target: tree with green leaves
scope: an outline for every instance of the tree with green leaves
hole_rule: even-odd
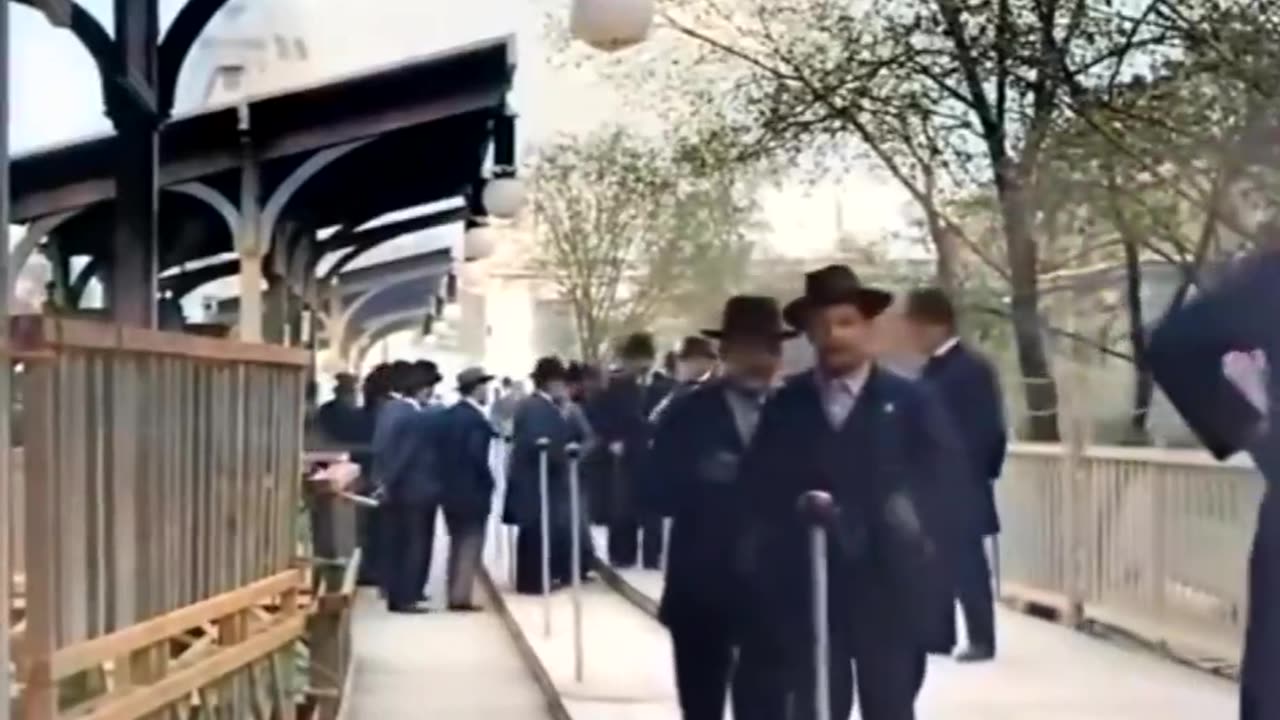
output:
[[[572,311],[581,354],[586,360],[600,360],[610,340],[626,332],[646,328],[667,315],[695,318],[723,300],[746,273],[755,234],[760,228],[754,183],[749,175],[718,163],[696,162],[689,149],[616,126],[578,137],[563,138],[537,150],[532,169],[538,269],[553,282]]]

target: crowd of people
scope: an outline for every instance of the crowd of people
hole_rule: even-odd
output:
[[[953,653],[957,644],[953,604],[962,604],[969,643],[954,656],[961,661],[989,661],[996,653],[990,571],[984,539],[1000,529],[991,487],[1003,464],[1005,436],[998,385],[990,365],[958,339],[954,309],[946,294],[933,288],[911,292],[905,305],[917,351],[929,359],[919,380],[877,366],[874,321],[894,300],[889,292],[864,286],[850,267],[834,265],[806,275],[806,294],[784,306],[769,296],[735,296],[726,302],[719,325],[687,338],[662,361],[652,334],[639,332],[619,340],[612,366],[604,368],[548,356],[536,362],[527,394],[519,381],[504,379],[493,393],[490,375],[475,367],[457,376],[458,401],[447,408],[434,398],[442,377],[430,361],[381,365],[365,380],[360,404],[354,377],[339,377],[334,400],[320,408],[315,419],[331,437],[368,450],[358,458],[381,505],[364,530],[367,581],[378,584],[392,613],[424,613],[436,518],[442,512],[450,539],[447,607],[474,610],[471,590],[496,489],[490,447],[504,447],[505,483],[500,519],[516,529],[515,591],[541,594],[572,582],[571,465],[580,473],[583,579],[597,563],[666,570],[660,617],[671,632],[679,697],[685,718],[721,720],[730,697],[739,720],[813,717],[816,710],[807,528],[817,522],[829,535],[830,678],[832,717],[847,718],[857,697],[864,720],[911,719],[929,653]],[[814,368],[781,378],[782,343],[800,335],[814,347]],[[796,501],[811,489],[827,492],[833,503],[806,515]],[[588,527],[607,527],[607,547],[595,548]],[[543,566],[543,509],[549,546]]]

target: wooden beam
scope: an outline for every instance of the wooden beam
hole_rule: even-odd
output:
[[[269,577],[246,586],[182,608],[121,630],[58,650],[54,654],[51,665],[53,678],[58,679],[88,668],[128,655],[134,651],[180,634],[194,627],[219,620],[240,610],[251,607],[264,598],[287,594],[295,590],[303,581],[302,573],[295,569]]]
[[[270,628],[255,634],[234,646],[218,650],[189,667],[177,670],[150,686],[134,689],[122,697],[110,700],[74,717],[78,720],[132,720],[149,715],[234,672],[250,665],[261,658],[300,638],[307,618],[300,615],[284,619]]]

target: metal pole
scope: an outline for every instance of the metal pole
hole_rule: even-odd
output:
[[[830,667],[831,657],[829,628],[828,587],[828,550],[825,520],[834,514],[834,501],[830,494],[820,491],[811,491],[801,495],[799,507],[809,523],[809,552],[811,564],[813,640],[813,684],[815,720],[831,720]]]
[[[9,59],[9,2],[0,0],[0,227],[5,233],[5,242],[0,244],[0,278],[6,282],[0,297],[0,404],[0,514],[0,607],[4,614],[0,618],[0,720],[10,720],[11,679],[9,670],[11,655],[10,636],[11,600],[10,596],[12,579],[10,536],[13,514],[10,480],[11,443],[10,439],[12,363],[8,350],[10,301],[10,271],[8,233],[10,188],[8,131],[9,125],[8,91]]]
[[[539,455],[540,544],[541,578],[541,588],[543,599],[543,620],[545,636],[550,637],[552,632],[552,618],[550,588],[550,544],[548,454],[550,441],[546,438],[539,438],[537,444]]]
[[[571,582],[573,625],[574,659],[574,677],[578,683],[584,682],[584,645],[582,615],[581,582],[582,569],[581,562],[582,538],[581,539],[582,520],[580,496],[580,464],[581,448],[575,443],[567,447],[569,461],[570,509],[572,526],[571,531]]]

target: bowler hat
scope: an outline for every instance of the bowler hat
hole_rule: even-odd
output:
[[[702,334],[711,338],[718,339],[742,336],[784,339],[796,336],[796,331],[786,328],[776,300],[769,296],[739,295],[728,299],[723,308],[720,328],[703,330]]]
[[[493,375],[487,373],[481,368],[477,366],[472,366],[463,370],[457,375],[456,379],[459,390],[466,392],[481,384],[486,383],[494,379]]]
[[[655,343],[652,335],[645,332],[636,332],[623,339],[618,352],[619,357],[626,359],[654,359],[657,353]]]
[[[676,357],[681,360],[697,359],[716,360],[717,356],[714,346],[708,339],[698,336],[690,336],[683,339],[677,350]]]
[[[804,295],[788,303],[783,310],[783,315],[787,323],[798,329],[803,329],[811,310],[838,305],[854,305],[869,319],[879,315],[892,304],[893,295],[886,291],[863,285],[854,271],[847,266],[833,264],[806,274]]]
[[[534,383],[539,385],[558,380],[563,381],[567,380],[567,368],[561,359],[552,355],[537,360],[531,376]]]

